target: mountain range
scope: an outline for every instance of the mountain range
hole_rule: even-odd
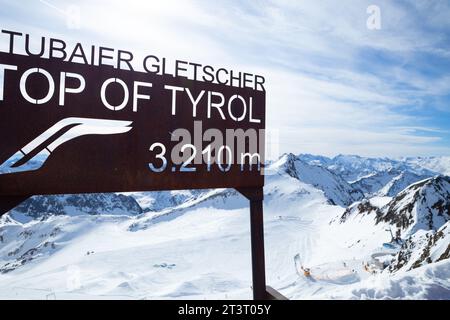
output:
[[[450,299],[450,177],[450,157],[388,159],[341,155],[331,158],[306,154],[285,154],[271,164],[267,171],[265,191],[265,222],[267,271],[268,283],[290,298],[364,298],[423,298]],[[229,189],[126,193],[122,194],[94,194],[32,197],[0,218],[0,298],[13,296],[45,298],[49,294],[64,298],[108,298],[117,297],[140,298],[248,298],[250,294],[248,203],[240,194]],[[308,266],[311,270],[311,278],[304,277],[300,266]],[[75,283],[67,284],[68,273]],[[409,277],[418,280],[404,284]]]

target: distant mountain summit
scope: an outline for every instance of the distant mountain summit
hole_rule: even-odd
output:
[[[437,176],[411,185],[401,192],[388,203],[382,210],[382,215],[376,218],[379,221],[384,221],[394,225],[401,230],[403,234],[412,234],[419,230],[432,230],[436,231],[450,220],[450,177],[444,176]]]
[[[366,197],[379,196],[388,196],[392,197],[412,183],[432,177],[439,174],[447,174],[450,170],[450,160],[445,157],[423,158],[419,157],[413,158],[396,159],[382,158],[371,158],[354,155],[339,155],[333,158],[329,158],[321,156],[316,156],[308,154],[302,154],[297,157],[310,164],[319,165],[324,167],[343,178],[355,188],[361,190]]]
[[[362,178],[351,184],[354,187],[363,191],[366,197],[379,196],[385,196],[394,197],[401,191],[410,185],[416,182],[435,176],[436,174],[429,172],[425,172],[420,175],[408,170],[401,171],[396,169],[389,169],[391,170],[378,172]]]
[[[302,160],[298,157],[291,153],[282,156],[274,165],[279,170],[284,171],[292,177],[297,179],[302,182],[310,185],[322,191],[331,204],[343,206],[347,206],[356,201],[361,199],[365,196],[360,190],[353,187],[341,177],[324,167],[319,165],[309,163]]]
[[[106,194],[92,194],[60,195],[34,196],[25,201],[11,211],[10,215],[17,220],[23,222],[31,219],[42,218],[54,215],[81,215],[85,214],[94,215],[104,214],[115,215],[136,215],[142,213],[142,209],[133,197],[120,194],[110,193]]]
[[[356,155],[340,155],[330,158],[318,155],[304,154],[300,154],[298,158],[308,163],[323,166],[344,178],[348,182],[352,183],[380,172],[393,172],[398,173],[408,171],[420,175],[425,175],[432,176],[438,174],[448,175],[450,172],[450,157],[413,157],[397,159],[385,158],[379,158],[363,157]]]

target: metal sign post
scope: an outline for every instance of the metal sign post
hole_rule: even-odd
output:
[[[283,295],[274,289],[266,285],[265,266],[264,234],[263,217],[263,188],[238,188],[237,191],[239,192],[249,200],[250,204],[251,253],[252,257],[252,269],[253,291],[253,296],[254,300],[288,300]]]
[[[266,286],[265,269],[264,240],[263,217],[263,188],[243,189],[236,189],[250,201],[250,218],[251,240],[252,269],[253,291],[253,296],[255,300],[262,300],[267,298]]]

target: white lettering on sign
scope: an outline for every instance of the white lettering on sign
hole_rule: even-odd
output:
[[[42,104],[46,103],[51,99],[53,95],[55,90],[55,86],[54,81],[50,73],[43,69],[37,68],[32,68],[24,72],[20,80],[20,90],[23,97],[29,102],[33,104]],[[36,99],[31,97],[28,93],[26,89],[26,83],[29,76],[34,73],[39,73],[44,75],[48,81],[49,87],[47,95],[44,98],[40,99]]]
[[[134,82],[133,91],[133,111],[136,112],[137,112],[137,105],[138,99],[143,99],[150,100],[150,95],[140,94],[139,93],[139,87],[152,87],[152,83],[136,81]]]
[[[0,64],[0,101],[2,101],[4,96],[4,83],[5,71],[8,70],[17,70],[17,66],[12,65]]]
[[[213,115],[213,111],[220,116],[224,120],[228,119],[222,109],[225,105],[226,101],[225,97],[222,93],[213,91],[208,91],[205,99],[202,98],[205,96],[205,90],[202,90],[195,98],[190,89],[176,86],[165,85],[164,88],[171,91],[171,112],[174,117],[177,113],[177,107],[178,97],[177,93],[186,91],[186,93],[192,105],[192,114],[193,118],[197,117],[198,111],[199,113],[198,107],[201,101],[206,100],[206,108],[207,118],[211,119]],[[241,95],[235,94],[227,102],[228,117],[237,122],[243,121],[244,119],[248,118],[249,122],[254,123],[261,123],[261,119],[256,119],[253,114],[253,98],[249,96],[248,103]],[[241,114],[236,111],[239,104],[241,105]]]
[[[213,108],[217,109],[220,114],[222,119],[224,120],[226,119],[221,108],[222,108],[225,102],[225,99],[223,94],[219,92],[208,91],[208,110],[207,117],[210,118],[211,118],[211,108]],[[219,97],[220,97],[220,102],[212,102],[212,97],[213,95]]]
[[[205,90],[202,90],[195,100],[190,90],[188,89],[190,88],[186,88],[186,91],[188,95],[190,100],[191,100],[193,107],[193,114],[192,114],[194,118],[197,116],[197,106],[200,101],[200,100],[203,96],[205,92]]]
[[[117,111],[121,110],[127,105],[129,98],[129,93],[128,88],[126,84],[123,80],[116,78],[108,78],[103,84],[101,88],[101,100],[104,106],[110,110]],[[121,86],[122,86],[124,93],[124,97],[123,102],[116,106],[112,105],[107,101],[106,96],[106,91],[107,87],[112,83],[117,83]]]
[[[192,118],[201,117],[202,113],[208,119],[219,117],[223,120],[231,119],[236,122],[247,121],[251,123],[261,123],[261,119],[256,118],[254,114],[252,95],[244,98],[241,94],[235,94],[230,97],[225,97],[223,93],[215,91],[200,90],[195,94],[191,88],[169,85],[164,85],[164,89],[170,91],[170,101],[171,115],[176,116],[181,104],[187,102],[192,106]],[[100,90],[101,103],[108,109],[114,111],[119,111],[125,109],[131,100],[131,107],[133,112],[138,112],[139,106],[143,104],[143,100],[150,100],[150,91],[153,87],[151,82],[133,81],[131,85],[132,91],[130,94],[129,84],[118,77],[109,78],[102,82]],[[55,80],[49,72],[42,68],[32,68],[25,71],[20,78],[20,91],[24,99],[30,103],[40,105],[49,102],[52,98],[55,92]],[[56,82],[59,86],[58,90],[59,98],[58,102],[59,106],[65,106],[69,94],[81,94],[85,91],[87,84],[86,78],[80,74],[63,71],[59,73],[59,80],[56,76]],[[4,100],[4,96],[5,76],[6,70],[17,71],[17,65],[0,64],[0,101]],[[32,97],[33,91],[28,93],[27,86],[30,88],[40,81],[46,81],[48,85],[48,90],[43,97]],[[111,96],[107,95],[108,88],[109,92],[116,89],[124,93],[121,101],[111,102]],[[29,79],[32,74],[39,74],[43,75],[42,79]],[[73,79],[77,80],[78,84],[68,84],[68,79]],[[117,84],[119,88],[110,88],[112,84]]]
[[[230,115],[230,116],[233,120],[238,122],[243,120],[245,118],[247,110],[245,99],[238,95],[233,95],[230,99],[228,103],[228,111]],[[233,115],[232,108],[232,103],[235,99],[239,99],[242,103],[243,108],[243,112],[241,116],[239,117],[235,117],[237,116]]]
[[[176,93],[180,91],[184,91],[184,88],[175,86],[167,85],[165,85],[164,88],[172,91],[172,115],[176,115],[176,100],[177,96]]]
[[[65,93],[80,93],[84,91],[86,84],[84,77],[80,75],[75,73],[65,72],[61,72],[60,81],[59,100],[59,104],[60,106],[64,106],[65,100]],[[78,80],[80,84],[78,88],[67,88],[66,85],[66,78],[68,77],[78,79]]]

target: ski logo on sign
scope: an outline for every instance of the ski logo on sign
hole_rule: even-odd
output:
[[[15,153],[8,159],[0,165],[0,175],[5,174],[37,170],[42,167],[45,162],[54,150],[66,142],[81,136],[94,134],[103,135],[118,134],[125,133],[131,130],[132,121],[97,119],[69,117],[61,120],[45,131],[36,138]]]

